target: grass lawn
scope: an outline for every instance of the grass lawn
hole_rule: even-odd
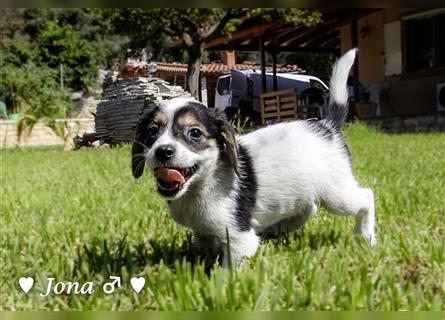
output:
[[[417,134],[387,135],[354,123],[345,130],[352,153],[355,172],[361,184],[375,190],[376,200],[378,246],[373,251],[364,243],[354,241],[352,235],[353,219],[331,216],[322,211],[301,230],[278,239],[263,241],[256,256],[244,261],[240,269],[232,272],[199,260],[192,246],[190,232],[170,220],[164,201],[155,192],[154,182],[148,173],[136,182],[130,173],[130,146],[108,149],[86,150],[66,153],[60,148],[41,148],[1,151],[0,276],[0,309],[5,310],[89,310],[252,310],[444,310],[445,304],[445,134]],[[60,295],[38,296],[45,291],[48,277],[54,277],[58,281],[93,281],[95,292],[90,295]],[[112,294],[105,294],[100,287],[110,275],[122,275],[122,286]],[[26,296],[17,285],[20,276],[35,277],[35,286]],[[146,280],[145,289],[138,295],[130,287],[129,278],[141,274]]]

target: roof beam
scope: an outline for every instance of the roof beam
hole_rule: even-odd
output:
[[[220,37],[209,42],[205,48],[209,50],[226,50],[259,51],[258,36],[262,35],[264,42],[264,49],[269,52],[273,52],[273,44],[275,41],[275,46],[277,52],[310,52],[333,53],[338,54],[339,42],[338,29],[344,25],[350,23],[351,19],[350,9],[337,9],[335,10],[323,10],[323,22],[313,27],[297,26],[290,24],[286,24],[280,21],[273,21],[264,23],[259,19],[252,19],[246,20],[246,24],[240,26],[239,30],[225,36]],[[356,9],[358,17],[365,16],[382,9]]]
[[[298,42],[303,43],[316,37],[324,36],[326,32],[334,31],[335,30],[339,28],[343,23],[347,21],[347,19],[336,19],[326,23],[318,26],[318,27],[311,28],[310,27],[308,31],[301,35],[298,35],[286,41],[283,45],[291,45],[296,42]]]
[[[340,34],[341,33],[337,30],[339,29],[335,29],[323,35],[319,35],[316,37],[312,39],[308,39],[307,41],[300,43],[299,44],[299,45],[312,47],[319,46],[324,47],[323,43],[329,42],[327,41],[338,38],[339,38]]]
[[[250,27],[243,30],[237,31],[228,35],[222,36],[224,37],[217,38],[208,42],[205,47],[206,48],[214,47],[220,45],[226,45],[235,40],[241,39],[246,41],[246,38],[250,38],[257,37],[261,35],[275,26],[275,27],[280,23],[275,21],[274,22],[270,22],[263,24]]]

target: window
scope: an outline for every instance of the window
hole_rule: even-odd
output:
[[[228,95],[230,92],[230,78],[231,80],[230,74],[229,76],[221,77],[218,79],[217,86],[217,91],[219,95]]]
[[[434,68],[445,67],[445,39],[443,31],[445,28],[445,14],[439,14],[441,15],[420,17],[404,20],[404,41],[405,45],[404,60],[405,72],[412,72],[426,70]]]

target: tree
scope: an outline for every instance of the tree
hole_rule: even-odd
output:
[[[335,61],[335,54],[319,53],[296,52],[294,53],[284,53],[280,54],[279,59],[281,63],[296,64],[301,67],[305,70],[307,74],[317,76],[328,84],[332,70],[332,66]]]
[[[291,8],[282,8],[278,9],[272,8],[247,9],[231,8],[195,8],[183,9],[157,8],[155,9],[112,9],[106,12],[115,23],[116,31],[128,34],[133,38],[146,39],[159,39],[161,35],[181,41],[188,55],[188,80],[187,87],[193,96],[198,97],[199,73],[201,61],[206,43],[223,34],[233,32],[242,22],[244,17],[261,17],[265,19],[278,19],[296,24],[313,25],[321,21],[321,14],[313,11]]]
[[[103,20],[101,15],[97,15],[95,9],[35,9],[0,9],[0,100],[5,102],[9,112],[21,113],[21,119],[18,124],[18,132],[31,131],[34,124],[38,121],[43,121],[57,133],[63,136],[63,130],[56,118],[66,117],[71,109],[71,90],[88,90],[92,82],[96,78],[99,66],[110,62],[121,50],[121,45],[128,41],[127,37],[113,35],[110,20]],[[60,81],[60,65],[63,65],[65,79],[63,87]]]
[[[62,65],[65,72],[65,80],[67,85],[74,90],[88,90],[88,87],[97,76],[99,65],[99,58],[97,53],[97,49],[92,42],[81,38],[76,33],[71,25],[60,26],[52,21],[48,21],[45,27],[38,36],[37,40],[40,51],[40,59],[51,68],[57,69]]]

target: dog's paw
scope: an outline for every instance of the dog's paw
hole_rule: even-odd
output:
[[[361,233],[355,233],[356,239],[360,241],[366,241],[371,247],[375,247],[377,243],[377,241],[374,233],[368,233],[368,234],[359,232]]]

